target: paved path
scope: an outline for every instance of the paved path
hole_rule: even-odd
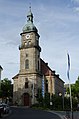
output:
[[[70,112],[62,111],[55,111],[55,113],[62,115],[64,118],[66,115],[70,115]],[[79,111],[74,111],[73,114],[73,119],[79,119]],[[65,119],[67,119],[66,117]]]
[[[24,108],[20,107],[22,108],[18,107],[20,108],[16,107],[13,107],[11,108],[12,112],[9,116],[5,117],[2,118],[9,119],[61,119],[59,116],[53,113],[48,112],[40,110],[36,110],[29,108]]]
[[[79,111],[74,111],[73,114],[73,119],[79,119]]]

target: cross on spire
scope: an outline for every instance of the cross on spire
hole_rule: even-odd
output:
[[[29,10],[31,11],[31,4],[30,2]]]
[[[29,10],[27,17],[27,22],[33,22],[33,15],[31,11],[31,5],[30,3]]]

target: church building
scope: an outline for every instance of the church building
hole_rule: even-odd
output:
[[[17,103],[20,105],[29,106],[36,103],[37,102],[36,97],[37,91],[38,89],[42,89],[42,80],[44,80],[43,83],[43,95],[45,92],[49,92],[51,94],[49,95],[55,94],[59,95],[59,93],[64,94],[64,81],[58,77],[60,76],[54,73],[56,72],[52,70],[48,65],[48,63],[46,63],[40,58],[41,48],[39,44],[39,40],[40,36],[36,27],[33,23],[33,13],[31,11],[31,7],[27,15],[27,22],[23,28],[22,30],[21,37],[21,43],[19,47],[20,53],[20,68],[19,73],[12,78],[14,82],[13,87],[13,102],[14,104]]]

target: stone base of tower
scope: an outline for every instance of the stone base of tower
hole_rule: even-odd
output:
[[[41,76],[39,76],[36,74],[19,74],[14,77],[13,78],[14,82],[13,89],[13,104],[15,105],[30,106],[36,103],[37,103],[36,97],[38,88],[41,88]]]
[[[14,95],[13,102],[14,105],[23,106],[30,106],[36,103],[37,103],[36,98],[37,97],[32,98],[28,93],[25,93],[23,94],[18,97],[17,96],[18,95]],[[16,100],[15,98],[16,97]]]

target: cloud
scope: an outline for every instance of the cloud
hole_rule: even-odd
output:
[[[70,1],[78,4],[79,4],[79,0],[72,0]]]
[[[73,5],[72,4],[74,12],[77,12],[78,14],[79,10],[79,0],[71,0],[71,1]]]
[[[74,10],[74,11],[78,13],[79,11],[79,7],[75,7]]]

